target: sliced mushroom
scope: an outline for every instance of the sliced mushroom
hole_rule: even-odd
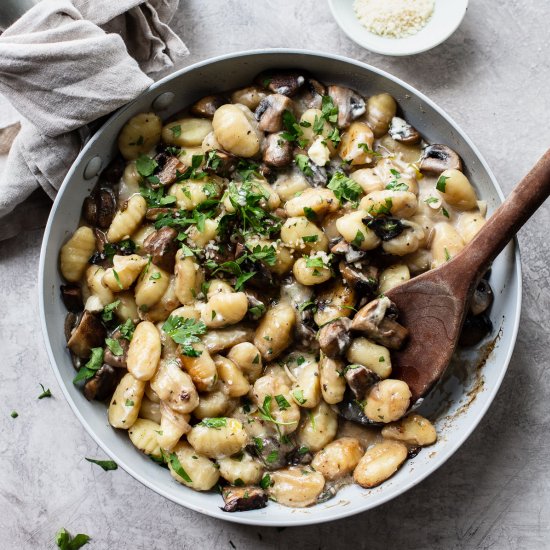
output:
[[[256,79],[257,82],[274,93],[292,97],[301,88],[307,79],[301,74],[294,71],[290,71],[288,72],[270,72],[260,74]]]
[[[179,246],[175,239],[179,233],[171,227],[163,227],[147,236],[143,243],[143,247],[146,252],[151,255],[153,263],[162,269],[169,272],[173,272],[175,264],[175,257]]]
[[[307,447],[303,446],[301,447],[296,447],[292,452],[287,455],[287,460],[289,464],[294,466],[301,465],[306,465],[310,464],[313,459],[313,453]]]
[[[127,368],[127,356],[129,345],[129,341],[123,337],[119,329],[116,329],[110,337],[118,342],[122,350],[122,355],[117,355],[107,346],[104,351],[104,362],[109,365],[116,368]]]
[[[364,99],[358,93],[351,89],[346,87],[332,85],[328,87],[328,94],[333,100],[338,109],[338,114],[337,125],[341,128],[347,128],[351,123],[354,120],[366,112],[366,107]]]
[[[412,145],[418,143],[421,138],[420,134],[415,128],[400,117],[393,117],[390,124],[388,132],[394,140],[405,144]]]
[[[346,317],[341,317],[325,325],[319,330],[318,337],[320,348],[327,357],[336,358],[343,355],[347,350],[351,344],[351,335],[350,328],[352,323],[350,319]]]
[[[65,285],[61,285],[61,294],[63,302],[68,311],[72,312],[77,313],[81,312],[84,308],[83,300],[82,295],[82,291],[80,285],[76,284],[69,284]]]
[[[210,95],[202,98],[195,103],[191,108],[191,113],[196,116],[206,118],[212,119],[216,110],[223,105],[228,103],[228,101],[224,96],[218,95]]]
[[[89,225],[105,229],[109,227],[116,212],[117,206],[116,198],[112,189],[104,187],[100,188],[96,187],[88,197],[84,200],[82,214],[84,219]]]
[[[268,135],[264,141],[263,148],[263,162],[270,167],[279,168],[289,165],[292,161],[292,143],[280,136],[283,132],[276,132]]]
[[[84,395],[89,400],[94,400],[103,401],[111,397],[124,373],[124,371],[120,369],[116,369],[109,365],[104,364],[96,373],[93,377],[86,382],[84,386]]]
[[[291,112],[293,111],[293,101],[284,95],[276,93],[268,96],[261,101],[255,112],[255,116],[259,123],[259,130],[266,132],[280,132],[283,128],[283,113],[287,110]]]
[[[404,231],[405,227],[403,223],[397,218],[383,216],[379,217],[367,217],[362,220],[365,225],[370,229],[383,241],[388,241],[400,235]]]
[[[334,254],[340,255],[344,255],[346,263],[351,264],[364,260],[367,256],[367,252],[356,248],[351,245],[343,240],[341,240],[333,246],[332,245],[331,252]]]
[[[145,218],[149,221],[156,221],[159,216],[166,215],[173,215],[177,213],[177,209],[173,208],[163,207],[158,208],[148,208],[146,212]]]
[[[445,145],[437,144],[426,146],[423,151],[419,167],[421,171],[437,175],[441,174],[444,170],[453,169],[462,170],[462,161],[457,153]]]
[[[244,486],[240,487],[232,486],[227,486],[222,489],[222,495],[225,505],[221,510],[228,512],[234,512],[254,510],[263,508],[267,506],[267,495],[260,487],[252,486]]]
[[[314,187],[326,187],[328,180],[328,175],[327,171],[325,167],[319,166],[312,162],[308,164],[309,168],[308,173],[305,173],[306,180]]]
[[[376,426],[380,424],[373,421],[366,416],[363,411],[363,408],[350,390],[347,390],[343,401],[337,404],[337,410],[339,415],[347,420],[366,426]]]
[[[302,321],[298,321],[295,326],[295,331],[294,335],[295,345],[297,350],[305,351],[316,354],[320,348],[319,342],[317,338],[317,332],[310,326]]]
[[[212,157],[208,157],[205,171],[217,174],[222,177],[229,177],[235,170],[239,162],[239,158],[232,154],[218,149],[217,149],[210,152],[208,155],[212,154]],[[215,160],[208,160],[211,158]]]
[[[317,109],[321,109],[322,105],[322,98],[326,93],[326,88],[323,84],[316,80],[311,78],[308,78],[300,94],[300,99],[305,108],[310,109],[314,108]]]
[[[271,436],[255,437],[254,443],[247,446],[246,450],[260,459],[264,465],[265,469],[270,470],[276,470],[285,466],[288,463],[287,456],[295,450],[295,444],[288,438],[283,438],[283,441]]]
[[[487,280],[481,279],[472,297],[470,304],[470,312],[474,315],[478,315],[489,309],[493,302],[494,296],[491,288]]]
[[[378,286],[379,270],[376,266],[362,264],[357,262],[349,264],[343,260],[338,265],[340,273],[349,285],[361,294],[375,292]]]
[[[67,345],[72,352],[79,357],[85,358],[89,357],[92,348],[102,346],[106,335],[106,330],[98,317],[86,310],[85,309],[78,325],[73,330]]]
[[[380,377],[374,372],[363,365],[353,364],[346,367],[344,374],[344,376],[349,387],[358,401],[363,401],[365,398],[370,388],[380,380]]]
[[[399,324],[399,323],[385,314],[391,304],[390,300],[386,297],[373,300],[359,310],[355,315],[352,322],[351,328],[364,333],[373,341],[390,349],[397,350],[401,348],[409,333],[408,329]]]
[[[459,343],[461,346],[468,347],[474,346],[480,342],[492,332],[493,328],[492,322],[486,312],[479,315],[467,315],[461,334],[459,338]]]
[[[262,317],[266,310],[266,307],[263,301],[259,299],[252,291],[248,290],[245,293],[247,297],[249,306],[247,318],[253,321],[257,321]]]
[[[78,325],[79,317],[77,314],[69,311],[65,317],[64,326],[64,333],[66,342],[68,342],[75,327]]]
[[[162,153],[156,157],[158,158],[164,155],[161,169],[156,175],[159,180],[159,184],[150,184],[153,188],[161,186],[166,186],[172,184],[176,180],[178,173],[183,173],[186,167],[176,156],[167,156]],[[161,165],[159,161],[159,166]]]

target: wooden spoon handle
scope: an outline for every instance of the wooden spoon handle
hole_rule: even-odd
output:
[[[470,243],[456,259],[460,260],[465,271],[476,274],[476,280],[486,272],[491,263],[518,231],[550,195],[550,149],[539,160],[532,169],[513,190],[501,206],[497,209]]]

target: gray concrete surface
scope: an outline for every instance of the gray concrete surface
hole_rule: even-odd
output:
[[[0,244],[1,315],[0,320],[1,383],[0,416],[0,549],[54,548],[53,536],[59,527],[92,535],[91,549],[216,549],[295,548],[303,550],[322,548],[417,549],[550,549],[550,399],[550,323],[550,204],[546,204],[519,234],[524,271],[524,302],[518,342],[507,377],[495,401],[480,426],[450,461],[423,483],[399,498],[363,515],[320,526],[282,530],[244,527],[213,520],[173,504],[139,484],[122,470],[106,473],[83,460],[85,456],[104,456],[71,413],[48,365],[39,328],[37,297],[37,269],[41,232],[33,232]],[[463,25],[446,43],[428,53],[405,59],[387,58],[366,52],[347,39],[333,21],[326,2],[317,0],[280,0],[276,3],[258,0],[184,0],[174,23],[192,51],[189,63],[222,53],[260,47],[301,47],[334,52],[360,59],[390,71],[426,93],[450,113],[478,145],[507,193],[550,144],[550,56],[550,3],[533,0],[472,0]],[[54,398],[38,401],[39,381],[52,389]],[[17,420],[9,417],[13,408],[19,412]]]

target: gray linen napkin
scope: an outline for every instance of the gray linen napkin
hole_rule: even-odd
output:
[[[0,178],[0,240],[16,235],[23,229],[43,223],[43,216],[29,220],[27,209],[21,203],[31,196],[31,205],[35,205],[37,193],[32,193],[40,187],[53,199],[88,133],[87,124],[115,110],[137,96],[153,82],[149,75],[158,76],[176,66],[189,51],[167,24],[175,13],[179,0],[42,0],[0,36],[0,91],[21,115],[21,128],[11,147],[4,171]]]

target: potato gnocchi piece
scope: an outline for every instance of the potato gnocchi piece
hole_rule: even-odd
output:
[[[337,219],[335,225],[337,230],[346,242],[350,243],[362,250],[371,250],[379,246],[381,240],[374,232],[366,226],[363,220],[368,217],[368,213],[364,210],[356,210]]]
[[[131,441],[137,449],[150,456],[153,456],[160,459],[161,457],[161,448],[158,441],[158,435],[161,429],[160,425],[153,421],[141,418],[138,418],[135,422],[129,429],[128,433]]]
[[[227,104],[218,108],[215,113],[212,122],[213,127],[216,138],[225,150],[238,156],[247,158],[252,157],[259,152],[262,136],[255,118],[249,108],[241,104]]]
[[[210,354],[203,343],[197,343],[192,346],[199,354],[197,357],[188,356],[181,354],[180,357],[184,368],[190,376],[197,390],[203,392],[207,392],[212,390],[218,378],[216,365]]]
[[[233,455],[242,450],[246,444],[247,439],[247,435],[239,421],[233,418],[220,417],[222,418],[205,418],[200,423],[195,425],[187,435],[187,439],[194,449],[201,454],[210,458],[217,458],[219,459]]]
[[[410,404],[411,394],[409,387],[404,381],[392,379],[386,379],[377,383],[369,390],[364,407],[364,414],[371,420],[375,422],[389,423],[400,419],[406,412],[409,408]]]
[[[240,397],[246,395],[250,389],[250,384],[244,375],[235,363],[229,359],[220,355],[214,356],[214,361],[219,378],[224,385],[224,389],[226,394],[231,397]]]
[[[88,262],[96,247],[95,235],[90,227],[82,226],[76,230],[69,240],[62,247],[60,253],[60,270],[63,277],[70,282],[78,282],[84,274],[88,265]]]
[[[282,302],[270,308],[262,318],[255,334],[254,340],[254,344],[260,352],[264,360],[271,361],[279,357],[284,350],[292,343],[292,336],[296,320],[294,309],[289,303]]]
[[[127,256],[114,255],[113,260],[113,267],[107,269],[102,279],[103,284],[109,288],[112,292],[119,292],[124,290],[128,290],[135,281],[147,263],[147,259],[135,254]]]
[[[317,310],[314,315],[314,322],[320,327],[340,317],[348,317],[352,315],[356,299],[356,294],[354,289],[349,286],[343,284],[341,280],[335,280],[329,287],[325,287],[325,289],[317,294]]]
[[[205,138],[212,130],[212,124],[210,120],[203,118],[182,118],[169,123],[162,128],[162,138],[163,142],[169,145],[173,145],[184,148],[190,146],[200,146]]]
[[[374,141],[374,135],[372,130],[366,123],[357,121],[351,124],[347,130],[342,136],[338,151],[341,158],[353,166],[367,164],[371,162],[373,158],[371,153]]]
[[[254,383],[261,375],[263,368],[261,353],[255,345],[249,342],[242,342],[233,346],[227,355],[228,359],[235,363],[250,383]]]
[[[319,451],[334,439],[336,435],[338,426],[338,419],[337,415],[327,403],[321,401],[315,408],[308,412],[303,419],[299,429],[297,437],[298,443],[313,452]]]
[[[319,374],[319,366],[315,363],[311,363],[304,367],[298,375],[295,382],[292,387],[291,392],[292,397],[297,404],[303,408],[310,409],[317,407],[321,400],[321,392]]]
[[[202,420],[206,418],[212,418],[223,417],[229,415],[237,405],[237,399],[231,398],[226,394],[222,385],[219,382],[212,391],[200,394],[200,398],[198,406],[194,409],[193,414],[197,419]]]
[[[384,438],[396,440],[412,445],[425,446],[433,444],[437,439],[437,433],[432,423],[427,419],[415,413],[408,415],[397,422],[388,424],[382,429],[382,435]]]
[[[390,477],[398,470],[407,457],[408,451],[406,446],[400,442],[388,440],[371,446],[361,459],[355,469],[353,475],[354,481],[364,488],[371,488],[377,486]]]
[[[300,467],[293,466],[270,473],[270,478],[271,484],[268,489],[269,498],[285,506],[298,508],[310,506],[316,503],[317,498],[323,490],[325,485],[325,480],[321,473],[315,471],[309,467]]]
[[[305,217],[300,216],[298,217],[291,217],[286,220],[281,229],[281,241],[290,248],[298,250],[304,253],[323,251],[328,252],[328,239],[320,228]]]
[[[230,483],[236,485],[258,485],[262,476],[263,468],[261,464],[247,453],[243,453],[234,457],[226,457],[217,460],[221,477]]]
[[[345,367],[344,363],[340,360],[328,358],[322,352],[319,363],[319,377],[322,396],[325,402],[329,404],[336,404],[343,400],[346,387],[346,383],[345,379],[342,375],[344,371]]]
[[[201,312],[201,318],[205,325],[210,328],[220,328],[240,322],[245,316],[248,310],[248,298],[244,292],[235,292],[231,293],[219,293],[212,296],[204,307]]]
[[[168,466],[173,477],[180,483],[198,491],[206,491],[215,486],[219,479],[220,474],[214,462],[201,455],[186,442],[180,442],[175,446],[168,462]],[[177,463],[174,459],[174,454],[177,459]]]
[[[141,406],[139,412],[139,418],[143,419],[150,420],[159,425],[161,421],[161,416],[160,403],[152,401],[146,394],[143,396]]]
[[[363,456],[364,452],[363,448],[359,440],[351,437],[344,437],[333,441],[327,445],[316,454],[312,461],[311,466],[327,480],[332,481],[339,479],[352,473]]]
[[[160,430],[159,430],[157,439],[160,446],[166,450],[172,450],[177,444],[183,435],[188,433],[191,429],[191,426],[189,425],[190,415],[176,412],[164,403],[162,401],[160,405],[161,413]]]
[[[169,287],[170,281],[170,275],[165,271],[161,269],[156,265],[151,263],[146,266],[141,274],[135,287],[135,301],[140,311],[146,312],[159,302]]]
[[[113,293],[103,282],[103,278],[106,272],[104,268],[99,266],[91,265],[86,271],[86,282],[91,295],[97,297],[102,307],[103,307],[115,301],[115,297]]]
[[[346,357],[350,364],[359,364],[368,368],[383,379],[387,378],[391,375],[392,369],[390,354],[389,350],[383,346],[376,344],[364,337],[360,337],[354,339],[346,354]]]
[[[140,195],[136,194],[129,198],[126,204],[126,207],[118,211],[115,215],[108,230],[107,235],[108,241],[112,243],[117,242],[129,237],[133,234],[144,219],[147,208],[145,199]]]
[[[307,212],[313,211],[315,215],[321,217],[328,213],[337,211],[340,206],[340,202],[335,195],[330,189],[322,188],[315,189],[311,188],[306,188],[301,193],[287,201],[285,205],[285,211],[289,217],[305,216]]]
[[[153,323],[146,321],[138,323],[129,346],[127,357],[127,366],[128,370],[136,379],[146,381],[150,380],[154,375],[158,367],[161,356],[161,340],[159,332]]]
[[[109,422],[114,428],[127,429],[133,426],[138,417],[145,388],[145,382],[137,379],[128,372],[120,381],[113,395],[109,406],[108,415]]]
[[[161,359],[159,367],[150,382],[151,387],[162,401],[166,403],[173,410],[180,413],[189,413],[195,409],[200,401],[197,392],[189,375],[181,369],[181,363],[175,359]]]
[[[369,97],[367,101],[367,122],[372,129],[375,137],[378,138],[387,133],[391,120],[396,115],[397,106],[394,98],[389,93],[383,93]]]
[[[136,160],[141,154],[146,154],[157,145],[161,138],[162,124],[160,117],[153,113],[140,113],[129,120],[122,129],[118,138],[118,147],[123,157],[127,160]]]

